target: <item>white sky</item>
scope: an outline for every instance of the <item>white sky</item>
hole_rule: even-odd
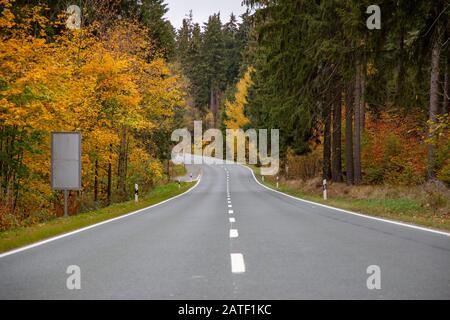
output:
[[[245,12],[246,8],[245,6],[241,6],[242,0],[168,0],[164,1],[168,4],[169,12],[165,15],[171,22],[174,27],[178,30],[182,24],[182,20],[187,16],[192,8],[194,22],[199,23],[202,27],[204,22],[207,22],[209,16],[220,11],[222,23],[228,21],[229,17],[232,12],[238,17]]]

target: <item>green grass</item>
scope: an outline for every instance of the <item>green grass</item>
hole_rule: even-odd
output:
[[[0,252],[4,252],[55,236],[75,230],[110,219],[156,204],[180,194],[186,191],[193,186],[195,182],[181,183],[181,188],[178,187],[178,183],[171,183],[159,186],[141,198],[138,204],[131,201],[115,204],[108,207],[66,218],[59,218],[43,223],[31,226],[0,232]]]
[[[443,230],[450,231],[450,218],[445,218],[441,215],[436,215],[433,210],[423,207],[419,201],[410,198],[394,197],[387,199],[357,199],[349,197],[334,197],[324,200],[322,194],[313,194],[309,193],[289,187],[280,183],[279,188],[276,189],[276,183],[267,177],[263,183],[258,168],[254,166],[248,166],[253,170],[258,181],[271,188],[287,194],[303,199],[355,212],[418,225]]]

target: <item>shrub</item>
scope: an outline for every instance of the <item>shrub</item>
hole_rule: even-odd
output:
[[[419,128],[416,128],[414,121],[407,122],[399,117],[392,115],[387,115],[383,114],[375,121],[368,121],[364,137],[365,142],[362,149],[362,167],[365,182],[372,184],[381,184],[386,183],[394,185],[416,185],[424,182],[426,163],[426,145],[422,143],[422,139]]]
[[[304,181],[318,176],[321,174],[322,166],[322,162],[320,150],[315,150],[309,154],[300,156],[295,154],[290,148],[287,153],[286,162],[287,167],[288,165],[288,177],[298,177]]]

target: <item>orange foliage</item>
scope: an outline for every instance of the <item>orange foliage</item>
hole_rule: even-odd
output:
[[[423,182],[425,178],[426,162],[426,146],[424,142],[423,135],[424,130],[417,127],[417,121],[412,117],[404,118],[398,115],[383,113],[376,119],[368,119],[366,129],[363,136],[362,147],[362,160],[364,176],[364,180],[369,183],[410,184],[414,184]]]
[[[83,137],[83,199],[92,198],[95,170],[98,170],[99,192],[105,197],[104,188],[108,165],[111,160],[113,172],[117,172],[117,155],[120,142],[120,128],[126,128],[135,132],[148,132],[157,128],[171,125],[175,111],[184,106],[184,93],[177,75],[173,75],[163,59],[147,60],[152,41],[147,37],[148,31],[134,22],[123,19],[107,26],[100,35],[91,25],[78,30],[64,30],[48,42],[43,31],[52,23],[41,14],[48,9],[42,6],[26,5],[18,17],[10,10],[15,2],[11,0],[0,0],[0,64],[0,140],[23,149],[18,155],[2,156],[10,150],[0,149],[1,159],[20,159],[19,170],[14,167],[15,163],[9,164],[8,174],[3,174],[1,188],[5,189],[0,200],[0,205],[5,205],[25,216],[49,211],[56,196],[49,186],[50,164],[50,152],[49,139],[51,131],[80,131]],[[126,142],[127,151],[131,154],[129,168],[142,174],[142,183],[151,185],[162,176],[162,165],[130,134]],[[40,25],[38,34],[30,32],[31,26]],[[136,178],[129,174],[127,183],[134,184]]]

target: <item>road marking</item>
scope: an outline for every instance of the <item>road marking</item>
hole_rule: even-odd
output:
[[[230,229],[229,236],[231,238],[237,238],[239,236],[238,231],[237,229]]]
[[[231,204],[231,201],[230,200],[226,201],[229,203],[227,204]]]
[[[230,208],[232,208],[232,205],[230,204],[227,206]]]
[[[228,212],[229,214],[233,214],[234,212],[234,210],[229,210]]]
[[[240,253],[232,253],[231,256],[231,263],[232,273],[244,273],[246,270],[245,266],[244,259],[243,255]]]
[[[234,217],[230,217],[232,218],[229,218],[229,222],[231,223],[235,223],[236,221]]]
[[[181,194],[158,203],[153,205],[118,217],[108,220],[73,231],[41,241],[13,250],[0,254],[0,259],[8,256],[40,246],[57,240],[89,230],[108,223],[127,218],[134,215],[138,214],[142,212],[156,207],[178,198],[190,192],[196,188],[199,184],[201,180],[201,175],[199,175],[198,179],[196,184],[186,191]]]
[[[330,209],[349,214],[369,219],[387,223],[405,227],[418,230],[425,231],[445,236],[450,237],[450,233],[431,229],[400,222],[371,216],[342,209],[310,201],[295,197],[285,193],[278,191],[266,186],[258,181],[252,169],[246,166],[242,165],[251,172],[254,179],[258,184],[267,189],[273,192],[275,192],[298,201],[319,206]]]

